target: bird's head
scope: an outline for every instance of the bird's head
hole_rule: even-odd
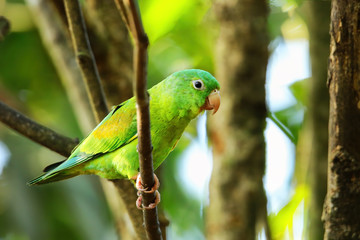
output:
[[[190,69],[173,73],[166,80],[168,86],[173,88],[172,94],[179,96],[176,102],[179,108],[188,109],[196,115],[201,112],[205,110],[213,110],[213,115],[218,111],[220,104],[220,86],[217,80],[209,73],[205,71],[196,69]]]

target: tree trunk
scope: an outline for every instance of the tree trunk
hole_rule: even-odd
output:
[[[308,90],[309,94],[308,101],[308,110],[305,118],[304,131],[307,132],[305,141],[308,143],[309,153],[306,157],[309,164],[308,181],[311,188],[311,195],[309,211],[309,224],[308,235],[309,239],[318,240],[323,239],[324,233],[324,229],[321,217],[326,192],[327,170],[328,131],[328,125],[326,123],[329,117],[329,98],[328,91],[326,87],[328,58],[329,56],[329,48],[330,38],[329,34],[330,14],[330,1],[321,1],[317,0],[313,1],[304,2],[302,11],[305,15],[309,32],[310,49],[312,76],[308,84]]]
[[[210,187],[210,204],[207,215],[207,239],[255,239],[258,231],[263,227],[267,228],[266,198],[264,192],[262,181],[265,168],[265,153],[264,132],[266,114],[265,97],[265,81],[268,52],[267,18],[268,12],[267,2],[262,0],[244,1],[239,0],[233,1],[222,1],[218,0],[215,4],[216,13],[220,23],[220,35],[217,48],[217,69],[216,76],[221,85],[222,107],[212,121],[211,139],[214,146],[214,167]]]
[[[333,0],[331,14],[331,28],[330,33],[331,37],[330,52],[329,78],[330,104],[330,115],[329,126],[328,189],[326,203],[324,210],[325,230],[325,239],[360,239],[360,150],[360,86],[359,82],[360,78],[360,27],[359,23],[360,9],[360,1],[338,0]]]

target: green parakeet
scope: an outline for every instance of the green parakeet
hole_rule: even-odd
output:
[[[84,174],[95,174],[107,179],[120,179],[124,178],[135,179],[139,171],[139,166],[137,146],[136,102],[134,97],[116,106],[112,110],[102,121],[72,152],[68,159],[48,166],[44,170],[44,174],[27,183],[30,185],[47,183],[61,180]],[[151,137],[153,148],[153,164],[155,169],[160,165],[175,146],[189,122],[205,110],[214,109],[214,114],[220,106],[219,83],[210,73],[202,70],[191,69],[174,73],[153,87],[149,90],[150,100]]]

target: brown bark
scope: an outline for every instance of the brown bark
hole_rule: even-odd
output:
[[[360,233],[360,147],[360,87],[359,83],[360,75],[360,27],[359,23],[360,9],[360,1],[351,1],[333,0],[331,12],[331,25],[330,34],[331,38],[330,51],[329,77],[328,81],[330,96],[329,143],[328,162],[328,189],[325,207],[324,208],[325,232],[325,239],[360,239]]]
[[[214,165],[212,177],[210,184],[210,204],[207,214],[207,239],[255,239],[258,231],[263,227],[268,230],[267,224],[266,201],[262,181],[265,168],[265,146],[263,133],[265,126],[266,111],[265,100],[265,79],[268,56],[268,40],[266,19],[268,14],[267,2],[262,0],[244,1],[219,1],[215,3],[216,13],[220,23],[220,32],[217,49],[217,69],[216,76],[221,85],[222,103],[219,114],[215,116],[212,122],[211,138],[214,146]]]
[[[306,142],[307,151],[303,159],[309,164],[308,181],[311,188],[311,195],[309,211],[309,228],[307,231],[309,239],[323,239],[324,233],[323,223],[321,217],[326,192],[327,174],[328,127],[327,123],[329,116],[329,99],[328,90],[326,86],[330,38],[329,34],[330,16],[330,1],[315,1],[303,2],[302,12],[305,16],[309,32],[309,38],[311,62],[312,76],[308,82],[308,102],[303,131],[306,131],[302,143]],[[299,164],[305,163],[301,160]]]

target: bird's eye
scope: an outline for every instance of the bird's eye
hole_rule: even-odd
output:
[[[197,90],[203,90],[204,89],[204,85],[202,81],[200,80],[195,80],[191,83],[193,83],[193,87]]]

